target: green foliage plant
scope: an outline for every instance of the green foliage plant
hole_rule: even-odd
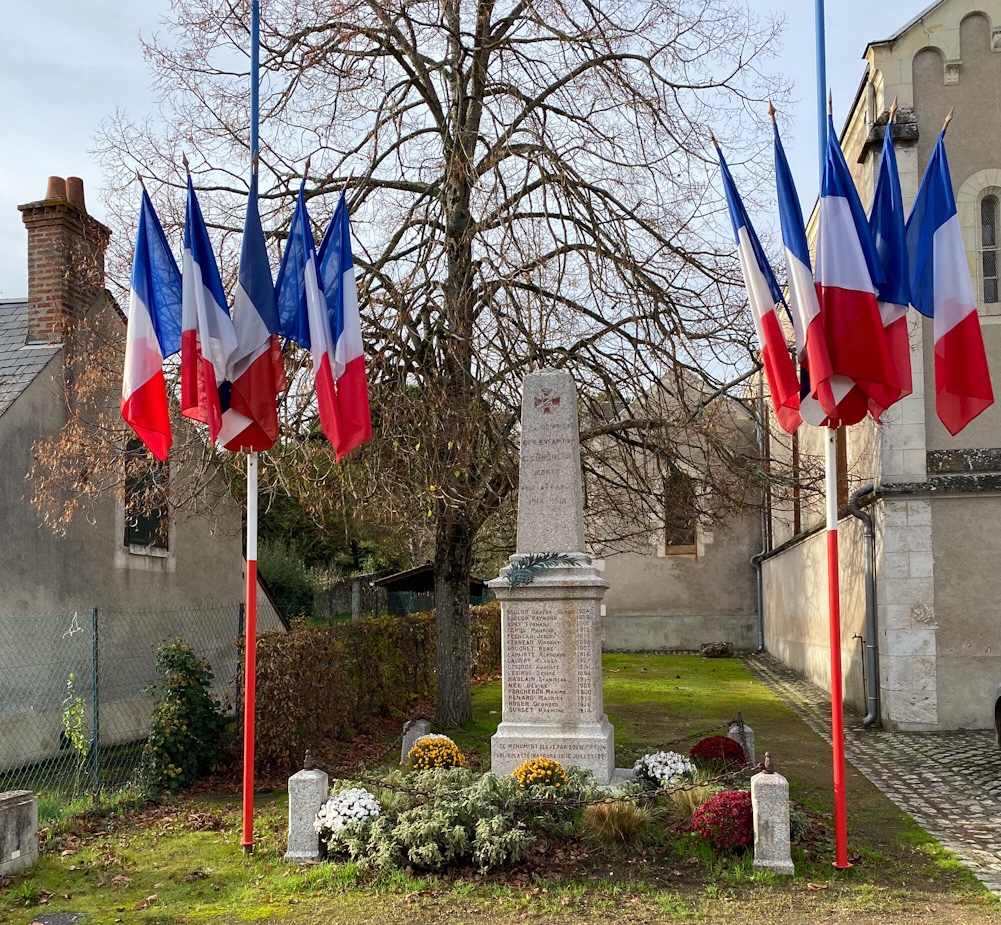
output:
[[[224,733],[229,723],[218,702],[211,697],[210,690],[213,673],[208,662],[198,657],[188,645],[177,639],[158,647],[156,654],[156,669],[159,680],[158,698],[151,717],[150,728],[140,764],[141,788],[153,793],[185,788],[215,768],[221,756]]]
[[[67,693],[63,703],[62,720],[63,734],[74,754],[74,771],[73,794],[74,798],[80,794],[87,768],[87,761],[90,749],[91,734],[85,718],[85,704],[83,698],[77,694],[75,687],[75,674],[70,672],[66,683]]]
[[[290,616],[313,614],[315,596],[318,584],[314,570],[307,567],[299,551],[289,544],[279,539],[261,539],[258,552],[258,566],[272,593],[285,613]]]

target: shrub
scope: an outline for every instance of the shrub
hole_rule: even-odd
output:
[[[262,633],[257,642],[257,731],[256,766],[259,777],[284,778],[301,767],[306,748],[318,752],[326,742],[342,741],[374,715],[403,716],[414,700],[435,695],[435,619],[433,613],[404,616],[367,618],[322,628],[297,628],[287,633]],[[470,608],[473,667],[475,676],[499,671],[500,610],[497,603]]]
[[[179,639],[159,646],[156,653],[156,668],[161,688],[150,721],[150,730],[143,751],[140,766],[140,780],[142,789],[153,792],[190,786],[201,776],[213,770],[220,758],[223,744],[222,736],[229,722],[209,693],[213,673],[208,662],[198,657],[189,646]]]
[[[746,849],[753,841],[753,817],[750,792],[739,790],[720,793],[710,799],[697,810],[692,820],[692,827],[695,832],[721,850],[737,852]]]
[[[606,845],[626,846],[636,844],[642,841],[650,829],[652,818],[649,810],[634,803],[620,800],[589,804],[584,810],[582,819],[583,833],[586,840]]]
[[[431,734],[418,739],[408,753],[408,761],[413,771],[427,771],[440,768],[456,768],[465,766],[465,758],[454,741],[445,735]]]
[[[318,583],[314,571],[306,566],[299,552],[285,541],[261,539],[258,552],[258,568],[277,602],[287,616],[306,615],[312,616],[314,611],[314,601]]]
[[[694,780],[696,773],[696,768],[692,761],[677,753],[660,751],[642,756],[634,765],[634,774],[637,782],[646,787],[670,786]]]
[[[523,788],[540,787],[565,787],[568,781],[566,772],[561,764],[553,758],[539,757],[528,759],[512,772],[513,776]]]
[[[740,744],[725,736],[712,736],[703,739],[696,743],[690,751],[689,756],[694,762],[719,768],[734,767],[742,767],[746,761],[744,751]]]

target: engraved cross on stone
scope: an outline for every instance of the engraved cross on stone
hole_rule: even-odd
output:
[[[561,401],[560,395],[553,395],[554,390],[550,388],[543,388],[534,398],[534,408],[544,414],[551,414],[554,408],[559,406]]]

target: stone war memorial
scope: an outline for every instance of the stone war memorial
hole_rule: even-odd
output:
[[[613,729],[603,711],[601,664],[600,605],[607,586],[584,551],[583,498],[576,386],[569,372],[546,369],[526,376],[523,387],[520,476],[516,552],[490,585],[502,607],[503,719],[491,741],[491,771],[508,774],[529,758],[544,756],[592,771],[599,786],[611,783],[615,772]]]

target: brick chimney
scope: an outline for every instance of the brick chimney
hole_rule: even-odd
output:
[[[105,287],[105,254],[111,231],[88,214],[85,206],[83,181],[79,178],[49,177],[45,199],[18,206],[28,233],[28,318],[27,344],[61,343],[71,321],[82,316],[100,297]]]

